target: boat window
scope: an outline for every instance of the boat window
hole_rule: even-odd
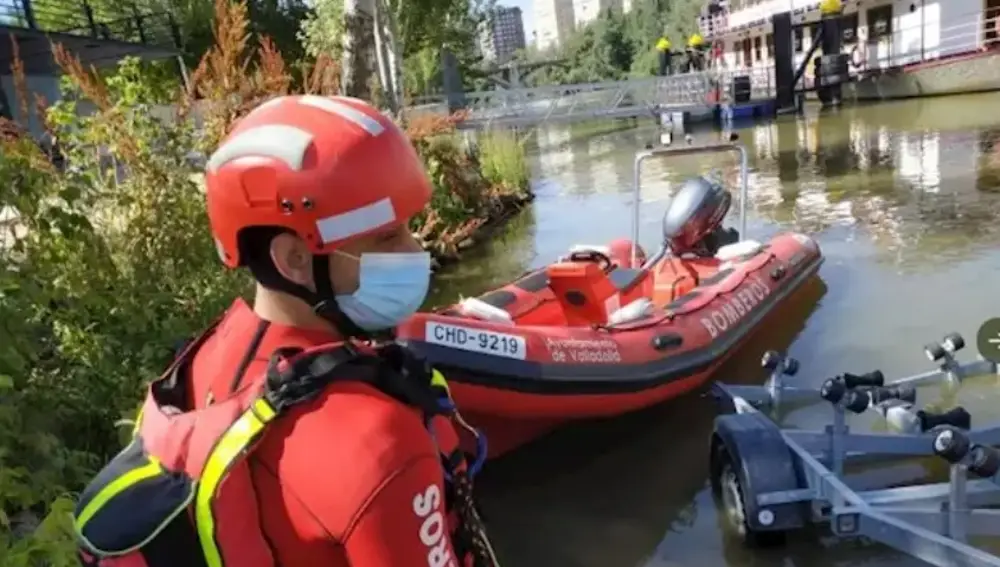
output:
[[[819,22],[815,22],[810,24],[808,28],[809,30],[810,48],[819,41],[820,41],[821,27]]]
[[[892,32],[892,5],[888,5],[870,9],[867,11],[868,28],[868,37],[869,41],[875,40],[890,36]]]
[[[759,62],[762,60],[761,41],[761,37],[755,37],[753,41],[754,47],[753,45],[754,51],[754,57],[755,61]]]
[[[803,50],[803,31],[801,27],[795,28],[793,33],[794,43],[794,53],[801,53]]]
[[[1000,39],[1000,0],[987,0],[984,21],[984,36],[985,44],[990,47],[996,48]]]
[[[733,43],[732,49],[734,56],[734,63],[737,67],[742,64],[740,56],[741,54],[741,43],[742,42],[738,41]]]
[[[765,42],[766,44],[766,50],[767,58],[770,60],[774,58],[774,39],[773,34],[767,34]]]
[[[857,43],[857,30],[859,21],[857,13],[853,13],[842,17],[842,22],[843,44],[849,46]]]

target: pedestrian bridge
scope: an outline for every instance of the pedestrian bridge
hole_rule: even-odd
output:
[[[724,103],[733,77],[738,74],[751,76],[752,98],[773,97],[773,73],[767,68],[734,72],[712,70],[610,82],[562,85],[470,92],[460,95],[469,114],[461,127],[475,129],[493,127],[527,127],[550,123],[565,123],[598,119],[652,117],[662,112],[689,111],[695,113],[713,111],[716,102],[713,98],[717,85],[722,85],[722,95]],[[412,108],[411,112],[447,112],[447,105],[443,96],[426,104]]]

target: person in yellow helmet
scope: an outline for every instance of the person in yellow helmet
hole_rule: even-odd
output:
[[[686,69],[688,72],[701,71],[704,67],[704,54],[705,44],[704,39],[697,31],[688,38],[686,50],[687,60]]]
[[[820,4],[820,8],[821,14],[826,15],[832,15],[839,14],[842,10],[842,0],[823,0]]]
[[[656,50],[658,51],[659,65],[659,75],[664,76],[672,74],[672,57],[671,48],[672,46],[670,41],[665,35],[660,37],[656,43]]]

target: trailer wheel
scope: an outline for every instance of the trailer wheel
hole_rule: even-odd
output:
[[[724,526],[724,535],[738,539],[745,547],[771,547],[784,543],[786,533],[781,531],[753,531],[747,521],[746,508],[744,504],[744,491],[733,457],[723,443],[718,443],[715,448],[711,470],[713,476],[711,480],[718,514],[722,517]]]

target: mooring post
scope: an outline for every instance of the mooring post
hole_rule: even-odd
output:
[[[792,21],[790,12],[783,12],[772,16],[774,56],[775,65],[774,70],[774,82],[776,90],[776,108],[778,113],[795,112],[795,76],[793,64],[793,52]]]
[[[443,49],[441,54],[442,60],[442,67],[443,87],[449,113],[453,113],[466,108],[467,104],[460,70],[457,59],[453,53],[447,49]]]
[[[816,60],[817,67],[813,75],[819,81],[826,81],[820,77],[830,77],[841,74],[841,70],[837,68],[842,58],[842,18],[843,6],[841,0],[823,0],[820,4],[821,19],[820,24],[821,31],[820,35],[821,47],[823,56]],[[842,99],[842,83],[836,80],[836,84],[820,85],[817,90],[823,89],[825,96],[819,96],[825,106],[840,106]]]

